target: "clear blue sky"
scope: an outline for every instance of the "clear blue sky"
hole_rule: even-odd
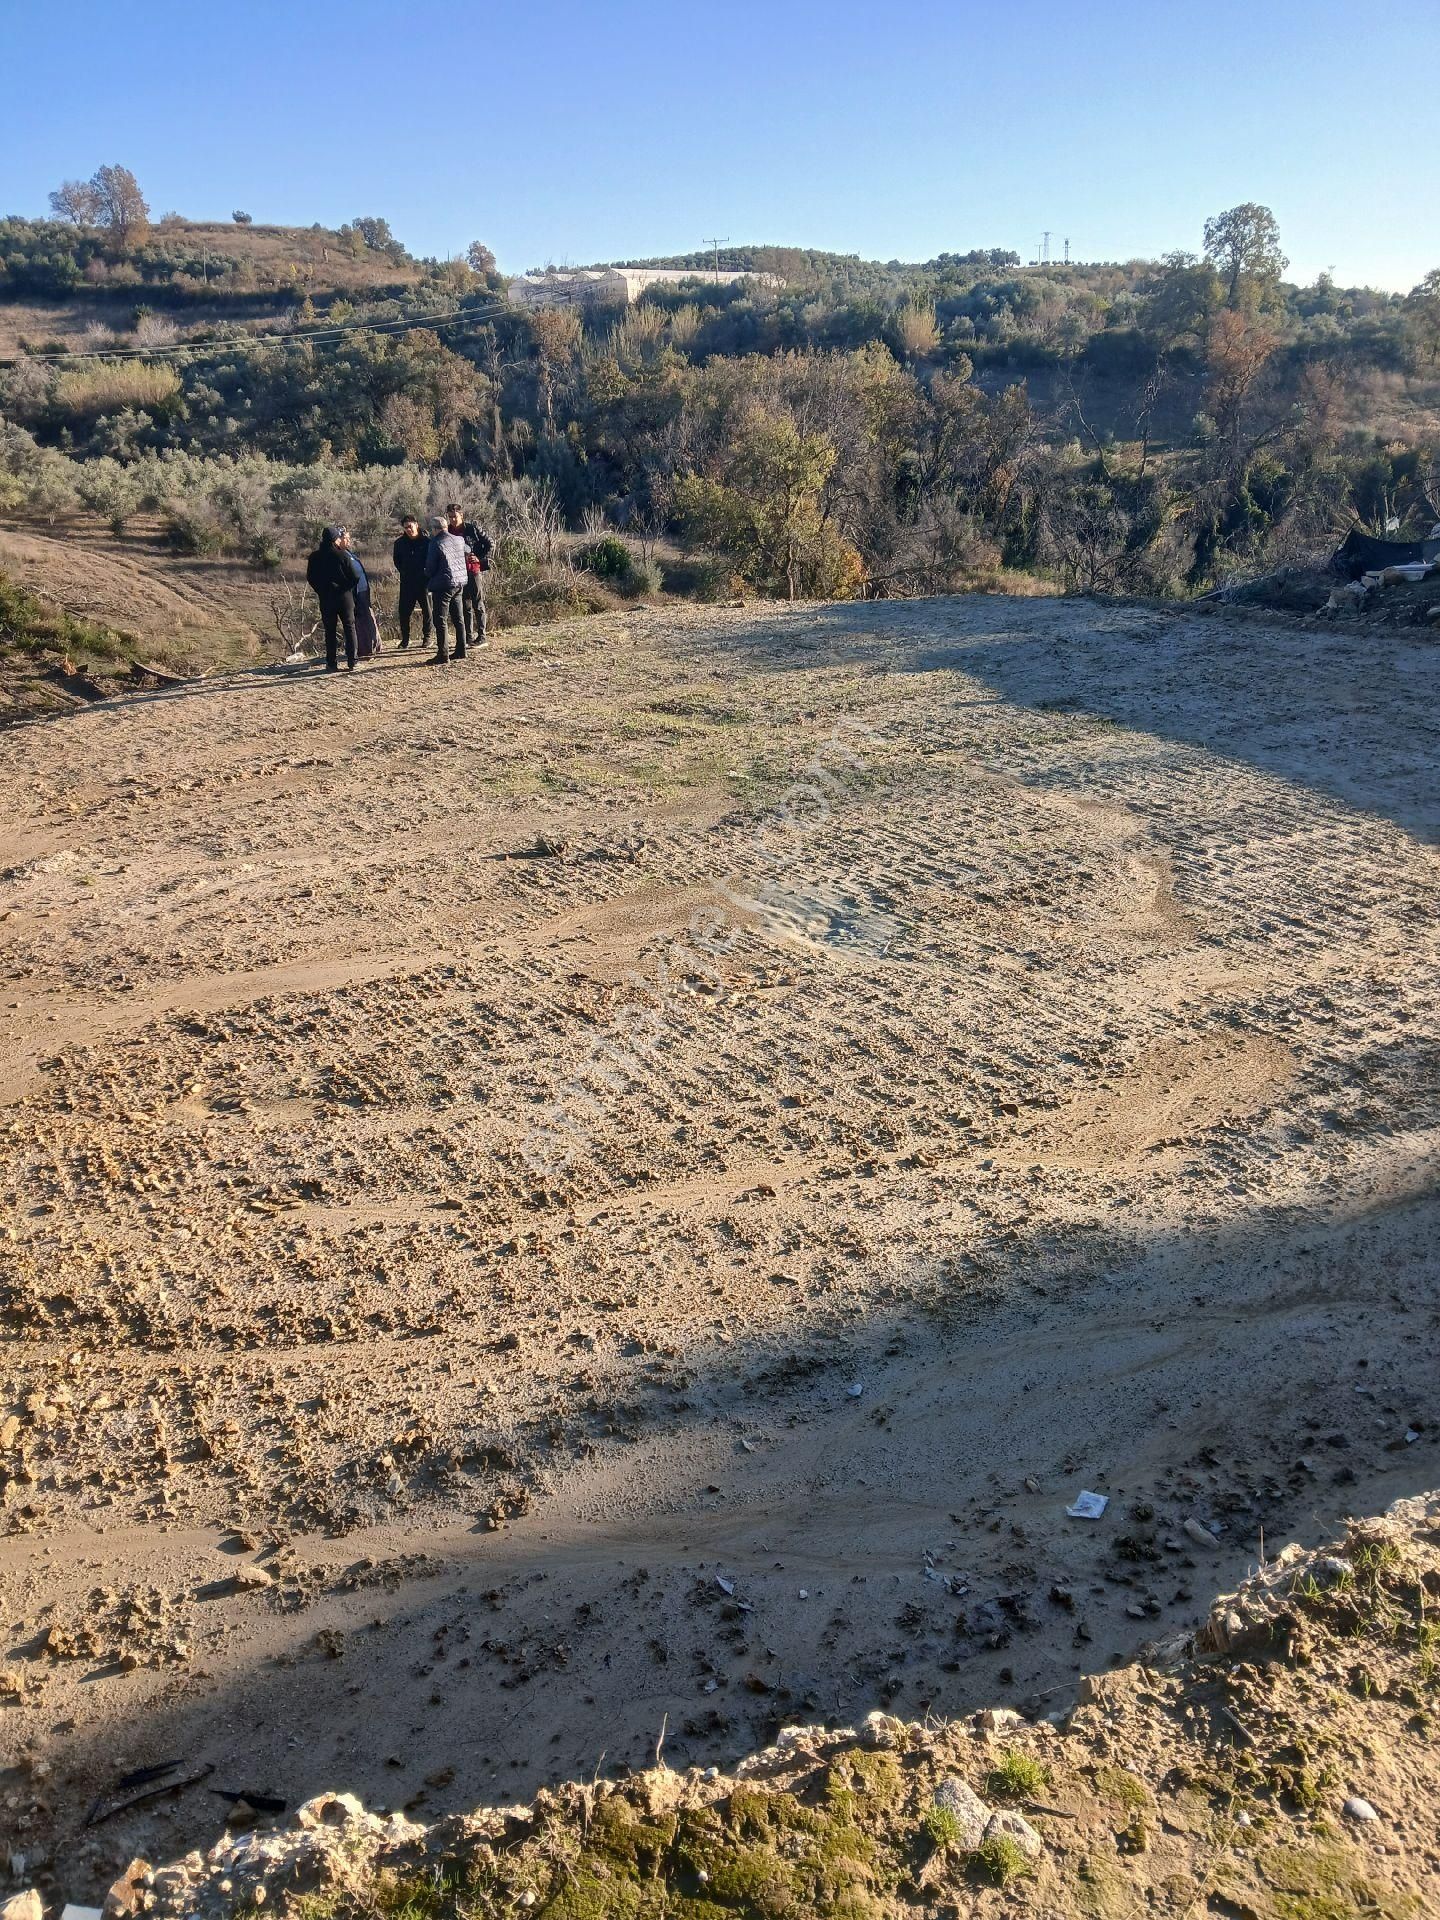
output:
[[[890,259],[1002,244],[1030,259],[1045,227],[1083,259],[1126,258],[1199,245],[1204,216],[1247,198],[1272,206],[1297,279],[1333,265],[1337,279],[1406,289],[1440,261],[1440,227],[1424,181],[1434,148],[1436,0],[1404,10],[1340,0],[996,0],[853,1],[517,0],[517,4],[409,7],[357,0],[331,7],[249,0],[230,6],[111,0],[0,0],[7,97],[0,132],[0,212],[42,213],[57,182],[117,161],[135,170],[155,210],[224,218],[240,206],[262,221],[336,224],[358,214],[383,214],[415,253],[448,255],[481,237],[508,267],[676,252],[718,237],[810,245]]]

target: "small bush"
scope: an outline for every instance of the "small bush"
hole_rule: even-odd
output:
[[[177,551],[193,555],[216,556],[224,553],[227,546],[227,530],[207,501],[171,505],[165,513],[165,527],[168,538]]]
[[[1015,1800],[1032,1799],[1044,1790],[1047,1783],[1047,1770],[1039,1761],[1014,1749],[1006,1750],[999,1765],[991,1771],[988,1777],[988,1789],[992,1797]]]
[[[507,532],[501,535],[496,545],[494,563],[497,569],[519,572],[534,570],[540,563],[540,556],[536,547],[521,535]]]
[[[970,1857],[978,1873],[993,1886],[1002,1887],[1030,1870],[1029,1863],[1017,1842],[1010,1835],[998,1835],[983,1841]]]
[[[921,1831],[936,1850],[945,1850],[958,1844],[962,1835],[962,1827],[958,1816],[951,1807],[931,1806],[922,1818]]]
[[[623,588],[627,584],[634,570],[635,560],[630,548],[624,540],[614,535],[606,535],[596,541],[577,557],[578,564],[601,579],[609,581]]]

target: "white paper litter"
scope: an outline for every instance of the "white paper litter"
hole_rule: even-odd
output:
[[[1108,1496],[1089,1491],[1081,1491],[1072,1504],[1065,1509],[1068,1517],[1091,1519],[1097,1519],[1103,1515],[1108,1505]]]

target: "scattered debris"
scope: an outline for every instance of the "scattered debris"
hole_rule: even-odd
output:
[[[103,1797],[92,1803],[83,1823],[87,1827],[101,1825],[125,1811],[183,1791],[208,1779],[215,1769],[213,1764],[208,1764],[193,1775],[177,1780],[168,1779],[106,1805]]]
[[[1065,1510],[1069,1517],[1084,1519],[1097,1519],[1103,1516],[1108,1506],[1108,1496],[1090,1491],[1081,1491],[1073,1502]]]
[[[278,1814],[287,1811],[288,1802],[283,1798],[250,1790],[233,1790],[210,1788],[209,1792],[237,1807],[247,1807],[258,1814]]]

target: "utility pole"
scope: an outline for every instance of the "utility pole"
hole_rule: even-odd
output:
[[[720,278],[719,248],[723,241],[716,237],[712,242],[714,265],[714,283],[718,286]],[[727,236],[723,244],[729,244]]]
[[[1047,266],[1050,262],[1050,233],[1047,229],[1042,236],[1041,264]]]
[[[1070,241],[1067,236],[1064,241],[1064,263],[1067,267],[1070,263]]]

